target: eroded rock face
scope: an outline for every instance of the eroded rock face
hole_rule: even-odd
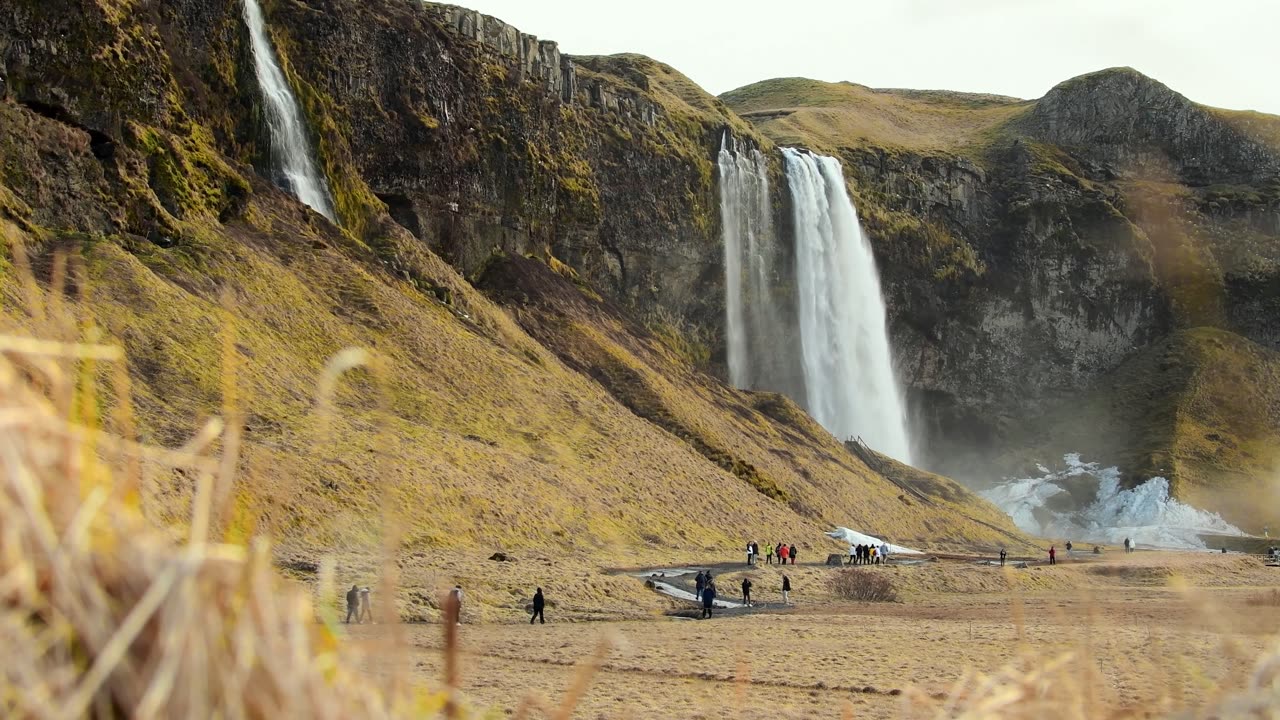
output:
[[[1142,177],[1163,172],[1176,174],[1176,178],[1193,186],[1219,182],[1259,182],[1280,173],[1280,160],[1275,151],[1238,130],[1219,117],[1162,84],[1130,68],[1116,68],[1086,75],[1061,83],[1039,100],[1026,120],[1026,130],[1032,137],[1069,149],[1078,156],[1103,162],[1124,175]]]
[[[846,158],[862,201],[859,205],[876,248],[889,311],[896,358],[933,463],[954,456],[959,449],[997,447],[1007,428],[1038,412],[1042,406],[1080,388],[1170,327],[1169,306],[1160,293],[1148,238],[1114,208],[1119,198],[1037,170],[1035,155],[1021,143],[1002,148],[985,170],[964,159],[862,151],[850,152]]]

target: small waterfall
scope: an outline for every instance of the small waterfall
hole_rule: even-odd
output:
[[[278,63],[267,33],[264,17],[258,0],[243,0],[244,17],[249,30],[256,73],[265,103],[270,134],[271,160],[274,182],[280,187],[291,192],[301,201],[332,221],[336,218],[331,194],[325,177],[319,170],[310,150],[306,127],[298,103]]]
[[[904,462],[911,462],[910,444],[901,392],[894,373],[886,325],[886,313],[872,250],[861,230],[855,207],[848,195],[841,167],[836,159],[784,147],[783,152],[793,204],[801,345],[806,387],[806,407],[813,417],[841,440],[860,435],[871,447]]]

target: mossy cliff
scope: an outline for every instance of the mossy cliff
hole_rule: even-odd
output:
[[[1280,147],[1277,117],[1204,108],[1129,68],[1119,68],[1066,81],[1038,101],[937,91],[876,90],[852,84],[793,79],[766,81],[725,94],[722,99],[777,142],[805,145],[841,158],[880,263],[897,357],[934,468],[983,482],[1035,469],[1031,461],[1052,463],[1067,451],[1098,452],[1098,461],[1120,463],[1133,483],[1162,471],[1174,475],[1174,488],[1211,487],[1221,478],[1272,479],[1280,436],[1274,413],[1250,412],[1254,427],[1212,420],[1193,439],[1179,409],[1189,402],[1185,383],[1138,395],[1099,414],[1081,398],[1111,388],[1119,367],[1140,367],[1171,341],[1183,345],[1219,331],[1234,336],[1215,353],[1184,352],[1182,365],[1198,377],[1213,378],[1223,354],[1233,357],[1248,394],[1266,396],[1267,365],[1280,346]],[[1266,513],[1246,512],[1226,494],[1200,493],[1195,499],[1257,529]],[[1221,451],[1195,453],[1196,462],[1171,462],[1190,444],[1220,442]],[[1254,448],[1248,459],[1230,448],[1245,445]],[[1122,426],[1102,417],[1131,419]]]

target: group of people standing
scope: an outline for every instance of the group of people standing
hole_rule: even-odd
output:
[[[888,563],[890,551],[888,543],[881,543],[878,547],[873,543],[867,544],[850,544],[849,549],[849,565],[877,564]]]
[[[698,572],[695,578],[695,597],[701,601],[701,610],[700,619],[712,618],[714,603],[719,594],[712,573],[708,570]],[[742,603],[744,607],[752,607],[752,594],[753,583],[750,578],[744,577],[741,583]],[[790,604],[789,595],[791,588],[791,583],[788,576],[783,575],[781,584],[782,596],[784,604]]]
[[[793,566],[797,556],[797,547],[793,544],[779,543],[774,546],[765,548],[766,564],[773,565],[776,559],[778,564],[784,565],[788,564],[788,559]],[[760,553],[760,549],[757,543],[750,541],[747,545],[747,562],[749,566],[757,564]]]

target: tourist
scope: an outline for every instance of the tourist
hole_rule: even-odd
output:
[[[705,576],[703,572],[699,571],[695,579],[695,597],[700,599],[702,595],[703,590],[707,584]]]
[[[544,610],[545,606],[545,600],[542,588],[538,587],[533,598],[533,613],[529,624],[534,624],[535,620],[539,620],[541,624],[545,624]]]
[[[779,544],[779,558],[782,565],[786,565],[789,555],[789,547],[785,544]]]
[[[749,578],[744,578],[741,585],[743,601],[744,606],[749,607],[751,606],[750,593],[751,593],[752,583]]]
[[[354,584],[346,594],[347,613],[344,623],[349,624],[354,614],[356,618],[357,623],[359,623],[359,612],[358,608],[359,598],[359,587]]]
[[[888,542],[883,542],[880,547],[880,556],[884,564],[888,563],[890,552]]]
[[[753,564],[758,565],[758,560],[760,552],[758,544],[754,540],[751,543],[751,553],[753,557]]]
[[[749,567],[753,565],[754,554],[753,543],[748,541],[746,548],[747,564]]]
[[[371,589],[366,586],[360,590],[360,610],[357,618],[359,622],[363,622],[366,617],[371,624],[373,621],[371,607],[370,595]]]
[[[460,585],[455,585],[450,594],[453,603],[456,609],[456,624],[461,625],[463,597],[463,591]]]
[[[877,549],[873,544],[869,550],[870,564],[879,564],[879,559]]]
[[[999,562],[1001,567],[1005,566],[1006,559],[1007,553],[1006,549],[1002,547],[999,554]]]
[[[784,604],[790,604],[789,598],[789,594],[791,590],[791,584],[788,576],[784,575],[782,579],[782,596]]]
[[[791,564],[795,566],[797,554],[797,548],[793,543],[789,548],[789,556]]]
[[[1126,554],[1130,552],[1132,546],[1130,538],[1126,537],[1124,540],[1124,551]]]
[[[775,548],[772,546],[766,546],[766,564],[772,565],[774,557],[775,552]]]
[[[1073,545],[1071,541],[1067,541],[1065,545],[1065,548],[1068,553],[1069,556],[1072,551],[1073,547]]]
[[[849,544],[849,565],[853,565],[856,564],[860,551],[859,547],[853,544]]]
[[[1048,552],[1049,562],[1050,565],[1056,565],[1056,546],[1051,546]]]
[[[711,618],[714,601],[716,597],[716,591],[714,583],[708,583],[702,591],[701,597],[702,599],[702,614],[700,619]]]

